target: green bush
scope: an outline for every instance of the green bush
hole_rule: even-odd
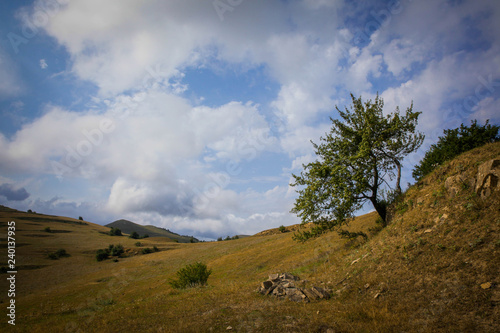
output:
[[[202,286],[207,284],[208,277],[209,277],[213,271],[208,269],[206,265],[200,262],[193,263],[182,268],[176,273],[178,278],[177,280],[173,280],[168,283],[174,288],[180,289],[197,286]]]
[[[109,252],[104,249],[98,249],[96,255],[96,260],[98,261],[102,261],[108,258],[109,256]]]
[[[135,246],[139,247],[143,245],[142,244],[141,242],[137,242],[136,241]]]
[[[141,252],[143,253],[141,254],[148,254],[153,252],[154,251],[150,248],[143,248]]]
[[[133,231],[129,236],[129,238],[135,239],[139,239],[140,238],[139,234],[135,231]]]
[[[279,228],[279,230],[281,233],[285,233],[287,231],[285,226],[281,225]]]
[[[66,251],[65,249],[60,249],[52,253],[49,253],[48,256],[49,259],[56,260],[63,257],[68,257],[70,256]]]
[[[496,142],[500,140],[498,133],[500,126],[494,125],[490,125],[488,119],[484,126],[477,125],[477,120],[474,120],[469,127],[462,124],[459,128],[453,129],[448,129],[444,130],[444,136],[440,137],[437,143],[430,146],[424,157],[414,169],[412,175],[418,181],[431,172],[437,167],[447,161],[452,159],[460,154],[475,148],[482,146],[487,143]]]
[[[118,244],[120,245],[113,246],[111,249],[111,255],[114,256],[119,256],[124,253],[124,249],[122,245]]]
[[[43,229],[45,230],[43,231],[50,233],[52,232],[50,228],[51,227],[47,227]]]
[[[122,233],[120,229],[119,228],[115,228],[113,226],[109,232],[109,235],[114,236],[122,236]]]

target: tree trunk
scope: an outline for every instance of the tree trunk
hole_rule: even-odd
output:
[[[394,161],[397,167],[397,176],[396,187],[396,191],[397,195],[401,194],[402,192],[400,184],[401,176],[401,169],[402,167],[400,161],[396,160]]]
[[[370,200],[372,203],[375,209],[379,215],[380,217],[384,222],[385,223],[387,223],[386,219],[387,217],[387,207],[379,202],[378,202],[376,198],[371,198]]]

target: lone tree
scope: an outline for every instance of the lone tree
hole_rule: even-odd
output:
[[[306,165],[300,175],[293,174],[295,181],[291,186],[300,186],[299,195],[292,210],[301,218],[303,224],[312,222],[316,225],[309,231],[300,232],[294,236],[298,240],[303,241],[329,230],[337,229],[343,225],[347,225],[355,212],[361,208],[366,201],[371,202],[383,221],[386,222],[387,204],[382,195],[384,184],[391,188],[389,181],[396,180],[394,191],[396,195],[402,192],[400,185],[402,162],[405,156],[419,148],[423,142],[424,135],[415,131],[420,112],[413,112],[413,102],[402,116],[398,106],[394,112],[384,117],[383,110],[383,100],[377,95],[374,102],[369,100],[363,104],[361,97],[355,98],[351,93],[352,107],[343,111],[335,107],[343,121],[330,118],[333,124],[329,133],[320,138],[321,144],[312,143],[319,159]]]

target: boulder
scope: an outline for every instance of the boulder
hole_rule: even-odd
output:
[[[475,191],[481,198],[485,198],[491,195],[492,192],[499,190],[500,166],[500,159],[493,159],[481,164],[478,168],[478,172],[476,178],[476,182]]]
[[[310,300],[325,299],[331,298],[329,292],[322,288],[314,286],[308,289],[302,288],[298,288],[295,284],[305,285],[305,281],[295,282],[300,280],[300,278],[289,273],[283,273],[281,274],[273,274],[269,275],[269,280],[262,282],[260,287],[257,291],[264,295],[271,295],[280,298],[286,298],[295,302],[309,302]]]

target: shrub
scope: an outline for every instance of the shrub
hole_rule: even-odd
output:
[[[180,269],[176,274],[179,279],[170,281],[169,283],[173,288],[180,289],[197,286],[202,286],[207,284],[208,277],[211,275],[212,271],[208,269],[206,265],[200,262],[196,262],[196,263],[186,266]]]
[[[104,249],[98,249],[96,255],[96,260],[98,261],[102,261],[108,258],[109,257],[109,253]]]
[[[154,246],[153,247],[153,251],[155,252],[159,252],[159,250],[156,245]]]
[[[142,254],[148,254],[153,252],[154,251],[150,248],[145,248],[143,249],[142,250]]]
[[[119,256],[124,253],[124,249],[122,245],[118,244],[120,245],[113,246],[111,249],[111,255],[114,256]]]
[[[135,239],[139,239],[140,238],[139,234],[135,231],[133,231],[129,236],[129,238]]]
[[[81,216],[80,215],[78,219],[81,221],[83,221],[83,217]]]
[[[52,232],[50,228],[51,227],[47,227],[43,229],[45,230],[43,231],[50,233]]]
[[[66,251],[65,249],[60,249],[52,253],[49,253],[48,256],[49,259],[56,260],[62,257],[68,257],[70,256]]]
[[[281,225],[279,228],[279,230],[281,233],[285,233],[287,231],[285,226]]]
[[[109,235],[112,236],[122,236],[122,232],[119,228],[115,228],[113,226],[109,232]]]
[[[139,247],[143,245],[142,244],[141,242],[137,242],[136,241],[135,246]]]

